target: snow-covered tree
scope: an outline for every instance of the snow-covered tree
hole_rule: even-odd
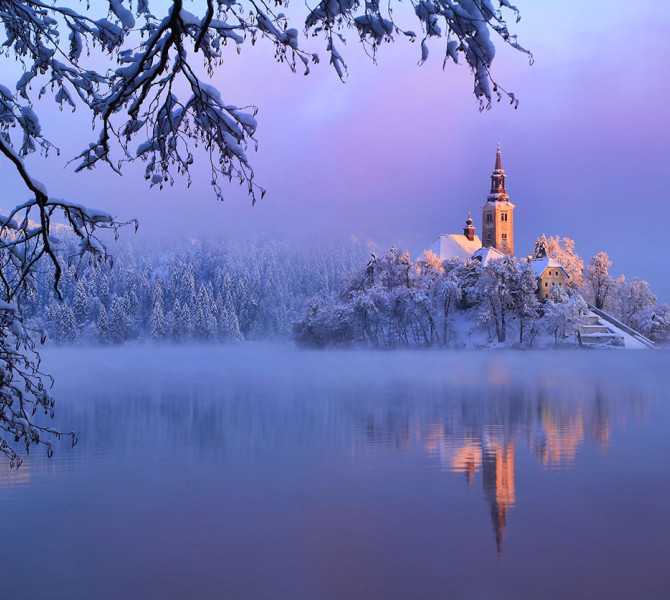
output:
[[[507,338],[507,327],[510,316],[510,312],[514,305],[514,291],[516,286],[518,263],[513,257],[505,257],[499,259],[491,260],[483,270],[475,288],[480,308],[480,317],[483,323],[493,322],[495,329],[497,341],[502,344]]]
[[[154,340],[159,341],[163,340],[166,335],[166,329],[163,308],[163,300],[161,286],[157,283],[154,288],[153,301],[151,312],[150,326],[151,336]]]
[[[236,312],[234,303],[230,292],[227,292],[225,298],[223,309],[219,322],[219,327],[222,339],[229,342],[238,342],[244,339],[244,337],[241,331],[239,320]]]
[[[58,307],[56,317],[55,327],[56,341],[60,343],[73,343],[77,338],[77,325],[75,316],[71,308],[67,304],[63,304]]]
[[[192,334],[192,328],[193,324],[189,305],[185,303],[181,305],[181,309],[178,315],[176,313],[177,320],[175,324],[179,332],[179,338],[182,340],[189,339]]]
[[[529,263],[519,265],[516,275],[516,279],[512,295],[513,313],[519,325],[519,344],[524,344],[524,334],[530,334],[528,340],[529,346],[537,332],[536,322],[538,318],[538,313],[539,303],[537,299],[536,292],[537,284],[533,270]]]
[[[541,237],[536,239],[533,251],[532,258],[535,259],[540,259],[545,258],[549,255],[548,252],[548,242],[544,232]]]
[[[575,253],[575,244],[574,240],[564,237],[552,236],[547,241],[547,256],[554,259],[565,269],[570,278],[566,281],[566,286],[572,289],[580,289],[584,284],[584,267],[583,262],[579,255]]]
[[[542,308],[543,314],[541,322],[554,336],[555,345],[558,345],[560,340],[575,334],[582,322],[582,314],[587,308],[579,294],[567,293],[559,288],[555,288],[552,292],[550,297],[543,304]]]
[[[110,338],[110,334],[108,318],[106,309],[104,305],[101,305],[96,323],[96,327],[97,335],[98,339],[101,344],[105,344],[109,343]]]
[[[667,344],[670,339],[670,305],[666,304],[660,304],[655,307],[654,311],[649,320],[649,327],[646,334],[652,341]]]
[[[77,325],[80,327],[86,323],[88,319],[88,308],[86,288],[85,280],[80,279],[77,284],[72,306],[72,308]]]
[[[130,328],[128,315],[126,309],[127,304],[124,299],[117,296],[112,300],[110,335],[112,341],[116,344],[122,344],[127,340]]]
[[[614,285],[614,281],[607,271],[612,264],[606,252],[600,252],[589,261],[584,273],[587,287],[588,295],[598,309],[603,309],[609,293]]]
[[[638,331],[647,335],[651,327],[651,320],[656,303],[656,297],[651,291],[647,282],[639,277],[634,277],[627,281],[623,276],[616,283],[614,291],[615,296],[616,312],[621,321]]]

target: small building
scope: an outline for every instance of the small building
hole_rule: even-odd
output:
[[[482,245],[480,238],[474,234],[475,227],[469,212],[463,234],[441,234],[434,244],[430,248],[441,260],[448,260],[453,258],[464,259],[469,259]]]
[[[530,260],[538,285],[537,295],[539,300],[544,300],[550,297],[552,291],[556,288],[565,290],[567,280],[569,276],[565,269],[556,261],[548,257],[535,259]]]
[[[491,246],[492,247],[482,247],[472,254],[471,258],[477,260],[481,261],[483,266],[485,266],[492,260],[504,258],[506,254],[502,252]]]

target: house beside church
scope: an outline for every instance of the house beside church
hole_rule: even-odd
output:
[[[539,300],[543,300],[549,298],[554,289],[565,290],[567,280],[569,276],[565,269],[556,261],[548,257],[543,258],[533,259],[530,260],[538,285],[537,295]]]

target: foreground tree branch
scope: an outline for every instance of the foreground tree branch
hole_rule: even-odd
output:
[[[310,40],[324,45],[330,64],[341,79],[348,72],[343,56],[346,31],[353,31],[367,54],[376,61],[381,45],[400,37],[415,41],[419,36],[395,16],[402,13],[400,0],[382,5],[378,0],[323,0],[307,11],[303,26],[305,41],[282,11],[289,6],[288,0],[197,0],[187,3],[180,0],[160,4],[162,14],[154,14],[150,0],[110,0],[92,3],[27,0],[0,0],[0,20],[4,33],[0,48],[0,60],[19,62],[24,70],[17,81],[0,81],[0,159],[13,166],[31,198],[0,219],[0,432],[0,448],[15,466],[21,462],[15,445],[45,444],[51,453],[50,437],[59,437],[59,432],[37,426],[30,418],[40,408],[51,416],[54,404],[46,389],[35,348],[42,335],[23,326],[21,299],[36,284],[35,275],[44,263],[54,270],[54,287],[57,298],[63,265],[59,264],[58,241],[51,233],[54,218],[64,222],[81,241],[71,261],[110,259],[104,240],[105,230],[115,233],[121,225],[109,214],[53,198],[25,166],[24,157],[38,151],[45,157],[59,148],[43,135],[36,106],[48,94],[62,109],[83,110],[91,116],[96,133],[72,159],[76,170],[93,169],[101,162],[120,174],[125,162],[143,161],[150,186],[173,184],[175,173],[191,181],[190,169],[199,147],[209,161],[212,188],[219,199],[223,199],[221,180],[244,185],[253,203],[266,192],[256,184],[247,149],[256,146],[256,108],[232,105],[205,79],[241,49],[262,42],[273,44],[277,61],[308,74],[312,64],[319,62],[318,54],[302,47]],[[482,109],[505,96],[516,106],[517,99],[494,82],[491,72],[495,52],[492,37],[530,56],[507,29],[503,11],[518,19],[518,11],[506,0],[471,0],[407,0],[405,17],[422,31],[420,64],[427,60],[429,39],[445,41],[445,62],[463,59],[472,71],[475,95]],[[106,58],[108,67],[98,67]]]

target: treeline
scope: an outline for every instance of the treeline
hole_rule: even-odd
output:
[[[612,262],[606,252],[599,252],[584,265],[583,259],[575,252],[575,241],[568,238],[551,237],[547,239],[544,234],[536,240],[533,254],[534,258],[551,257],[565,268],[570,277],[567,282],[568,286],[577,291],[590,303],[612,315],[625,324],[656,342],[665,343],[670,335],[670,305],[658,302],[647,281],[635,276],[629,279],[622,275],[617,278],[612,277],[609,273]]]
[[[540,303],[536,297],[537,282],[531,262],[510,257],[491,260],[485,265],[476,259],[442,261],[433,252],[425,252],[422,258],[412,261],[408,254],[394,248],[380,256],[374,254],[365,265],[344,278],[339,291],[322,294],[310,300],[302,317],[294,326],[294,338],[301,344],[322,347],[333,345],[360,345],[389,348],[401,346],[429,347],[434,346],[446,347],[481,346],[493,343],[531,347],[539,338],[558,344],[567,338],[573,343],[587,307],[584,298],[609,312],[623,322],[657,342],[666,342],[670,333],[670,306],[657,303],[646,282],[638,278],[613,280],[606,271],[611,264],[604,253],[597,254],[584,269],[582,261],[574,252],[574,242],[566,238],[543,238],[536,243],[533,259],[551,257],[566,266],[570,276],[566,288],[554,287],[550,298]]]
[[[293,323],[301,313],[307,298],[336,289],[344,273],[360,263],[370,251],[358,243],[331,243],[295,244],[268,238],[234,242],[188,242],[168,248],[151,248],[138,243],[125,243],[114,250],[115,261],[66,266],[59,287],[63,300],[57,299],[53,287],[53,271],[47,270],[39,275],[37,285],[28,287],[20,300],[23,313],[31,325],[44,331],[50,339],[59,343],[88,342],[117,344],[136,339],[152,339],[158,342],[196,340],[224,342],[289,335]],[[59,251],[64,265],[73,253],[74,240],[66,240]]]
[[[461,347],[468,345],[481,345],[493,341],[499,343],[513,342],[530,347],[541,332],[550,332],[556,342],[574,333],[580,321],[579,310],[587,308],[578,294],[556,289],[551,299],[541,305],[536,298],[536,281],[531,265],[509,257],[491,261],[485,266],[477,259],[441,261],[433,252],[425,252],[422,258],[412,262],[408,254],[393,248],[380,256],[372,255],[366,265],[345,278],[338,294],[322,295],[310,300],[303,316],[294,327],[295,338],[299,343],[316,346],[361,344],[376,347],[419,346]]]
[[[655,341],[665,342],[670,334],[670,306],[658,303],[644,279],[612,278],[607,271],[612,264],[605,253],[599,253],[585,266],[574,250],[574,242],[566,238],[538,238],[532,257],[554,257],[570,274],[567,290],[556,289],[548,302],[539,303],[535,295],[536,283],[530,264],[510,257],[491,261],[484,267],[479,260],[439,260],[432,252],[415,261],[397,249],[373,256],[366,245],[353,242],[300,242],[263,238],[234,241],[186,241],[168,246],[131,239],[114,248],[114,262],[67,264],[67,257],[76,255],[76,240],[65,237],[59,251],[64,267],[59,287],[63,298],[58,300],[53,288],[54,273],[47,265],[19,299],[24,319],[57,343],[89,342],[107,344],[147,338],[166,343],[193,340],[228,342],[251,339],[293,336],[299,343],[317,346],[361,344],[376,347],[419,346],[455,347],[493,342],[531,346],[544,337],[555,343],[573,336],[579,325],[583,298]]]

